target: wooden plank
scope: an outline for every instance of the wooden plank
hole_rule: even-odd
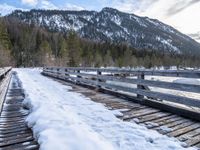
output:
[[[114,109],[126,109],[130,110],[134,108],[133,107],[126,105],[125,105],[121,103],[109,103],[111,104],[106,104],[106,106],[111,108]]]
[[[123,119],[124,120],[129,120],[133,118],[137,118],[144,115],[155,113],[159,112],[159,110],[152,109],[148,108],[149,109],[142,109],[138,111],[130,111],[124,114]]]
[[[181,130],[185,128],[194,124],[195,124],[195,123],[191,121],[187,121],[181,120],[176,122],[178,123],[176,124],[177,123],[173,124],[167,125],[167,127],[173,129],[171,131],[167,132],[167,135],[170,136],[176,135],[176,132],[180,133],[179,132],[179,130]]]
[[[194,137],[191,139],[187,141],[186,142],[188,146],[195,146],[200,147],[200,135],[199,135],[195,137]]]
[[[38,150],[39,148],[37,142],[33,141],[25,141],[27,142],[23,142],[16,144],[9,145],[2,148],[4,150]]]
[[[173,116],[169,116],[161,118],[157,120],[154,120],[154,123],[156,123],[160,125],[161,126],[162,125],[171,123],[182,119],[176,115],[171,115]]]
[[[188,125],[188,121],[184,119],[179,120],[175,118],[171,120],[166,121],[168,122],[163,122],[163,124],[159,124],[161,125],[152,129],[154,129],[158,131],[163,134],[165,134],[169,132],[171,132],[169,131],[163,131],[162,128],[165,127],[169,129],[171,129],[172,132],[173,131],[177,129],[182,128]]]
[[[5,137],[4,137],[0,139],[0,143],[4,143],[8,141],[16,140],[17,139],[24,138],[32,136],[30,133],[26,133],[22,134],[19,134],[15,136]]]
[[[27,125],[23,123],[23,124],[15,126],[11,126],[7,127],[3,126],[0,126],[0,130],[4,131],[5,130],[9,130],[21,128],[27,128]]]
[[[181,135],[178,137],[177,137],[179,140],[184,142],[185,141],[193,139],[195,136],[200,136],[200,128],[198,128],[196,129],[191,131],[185,134]]]
[[[19,132],[15,132],[6,134],[0,134],[0,138],[11,137],[15,137],[22,134],[28,134],[32,135],[32,131],[30,129],[28,130],[24,130]]]
[[[169,123],[163,125],[166,126],[170,128],[173,128],[173,130],[178,130],[176,129],[182,128],[186,126],[190,125],[193,123],[189,120],[185,119],[181,118],[183,119],[177,118],[178,119],[173,119],[175,120]]]
[[[0,142],[0,147],[6,146],[19,143],[28,141],[33,140],[34,140],[33,136],[29,136],[31,135],[24,137],[23,138],[15,139],[3,142]]]
[[[6,127],[4,128],[9,127],[13,127],[13,124],[0,124],[0,128],[4,127],[2,128]],[[21,123],[15,123],[16,126],[19,126],[24,125],[24,122],[19,122]]]
[[[27,116],[28,113],[23,113],[25,114],[20,113],[18,114],[9,114],[1,115],[1,118],[15,118],[16,116],[16,118],[20,117]]]
[[[194,123],[196,124],[192,124],[188,126],[177,130],[169,133],[167,134],[170,136],[176,137],[182,135],[186,133],[194,130],[200,127],[200,124],[198,123]]]
[[[195,143],[195,147],[200,148],[200,143],[196,144]],[[189,145],[189,144],[188,143],[188,145]]]
[[[157,113],[144,116],[138,117],[139,121],[139,123],[143,123],[148,121],[152,121],[155,122],[153,121],[167,116],[171,116],[173,114],[167,113],[159,112]]]

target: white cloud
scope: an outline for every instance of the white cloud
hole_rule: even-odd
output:
[[[38,0],[21,0],[22,4],[26,4],[32,6],[36,6],[38,4]]]
[[[61,8],[64,10],[84,10],[84,8],[80,6],[75,5],[73,4],[67,3],[64,5],[65,6]]]
[[[58,7],[49,1],[47,0],[42,0],[38,7],[38,8],[42,9],[46,9],[50,10],[51,8],[51,10],[56,9],[60,9]]]
[[[0,5],[0,13],[3,17],[4,16],[11,13],[15,10],[17,9],[24,10],[26,9],[18,8],[17,8],[13,6],[9,5],[5,3],[1,4]]]

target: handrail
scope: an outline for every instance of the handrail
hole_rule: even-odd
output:
[[[99,68],[81,67],[65,67],[67,68],[61,67],[47,67],[43,69],[62,69],[70,71],[84,71],[88,72],[89,71],[111,73],[118,73],[122,74],[123,72],[124,74],[139,75],[143,74],[145,75],[162,76],[177,77],[194,78],[200,78],[200,70],[164,70],[146,69],[130,69],[112,68]]]
[[[159,74],[165,76],[177,75],[182,77],[184,76],[197,78],[198,75],[200,75],[200,71],[187,71],[183,70],[179,71],[173,70],[161,70],[163,71],[155,70],[132,70],[128,71],[124,69],[115,69],[81,68],[72,68],[52,67],[47,67],[43,69],[43,74],[63,79],[67,79],[74,82],[78,82],[86,84],[90,84],[96,87],[107,88],[115,90],[137,94],[137,97],[145,101],[144,96],[156,100],[163,100],[174,103],[189,106],[200,108],[200,100],[192,98],[170,94],[151,91],[149,90],[148,86],[174,90],[184,91],[189,92],[200,93],[200,85],[192,85],[180,83],[173,83],[161,81],[157,81],[145,80],[144,76],[149,74],[151,71],[151,75]],[[107,83],[107,81],[116,81],[121,83],[136,84],[138,88],[129,87],[118,84],[116,85]],[[126,76],[134,75],[138,74],[137,75],[137,79],[130,78],[126,78]],[[103,73],[112,73],[110,74],[101,74]],[[87,71],[93,71],[92,73]]]
[[[10,70],[11,72],[12,67],[7,67],[3,68],[0,68],[0,114],[2,110],[2,106],[6,95],[10,80],[11,75]]]
[[[5,68],[0,68],[0,80],[2,80],[5,75],[13,68],[11,67],[3,67]]]

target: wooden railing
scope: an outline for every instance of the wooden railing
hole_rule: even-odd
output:
[[[10,67],[3,67],[5,68],[0,68],[0,80],[2,80],[5,76],[12,68]]]
[[[1,111],[1,110],[5,97],[7,90],[9,84],[10,78],[11,75],[8,75],[12,68],[10,67],[6,67],[4,68],[0,68],[0,113]]]
[[[195,108],[200,108],[200,99],[198,99],[187,97],[175,95],[168,93],[162,93],[158,91],[151,91],[149,87],[155,87],[162,88],[170,90],[175,90],[187,92],[200,93],[200,85],[194,85],[181,83],[177,83],[162,81],[145,80],[145,76],[166,76],[173,77],[196,78],[200,78],[200,71],[176,70],[142,70],[116,69],[111,69],[89,68],[67,68],[51,67],[47,67],[43,69],[43,74],[46,75],[57,78],[70,81],[72,82],[79,83],[92,86],[99,88],[109,89],[109,90],[128,93],[133,93],[137,94],[137,98],[141,99],[141,101],[145,101],[149,99],[157,101],[164,101],[176,104],[179,104]],[[121,83],[129,85],[132,84],[136,84],[137,86],[136,88],[125,86],[120,84]],[[107,81],[117,82],[118,84],[111,84]],[[137,78],[129,78],[133,76],[137,76]]]

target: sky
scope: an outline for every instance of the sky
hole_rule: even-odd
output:
[[[51,9],[74,10],[94,10],[99,11],[105,7],[112,7],[124,12],[133,13],[140,16],[146,16],[150,18],[157,19],[167,24],[172,26],[177,29],[183,33],[188,35],[200,42],[200,0],[0,0],[0,11],[1,15],[5,15],[11,12],[16,9],[28,10],[33,9]]]

